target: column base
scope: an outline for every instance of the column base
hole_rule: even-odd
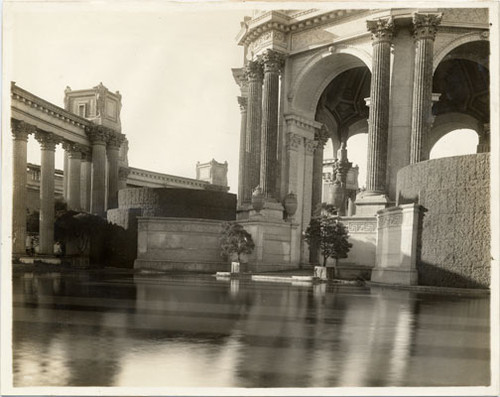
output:
[[[375,216],[379,210],[381,210],[393,205],[394,203],[389,200],[385,194],[375,193],[362,192],[357,195],[355,206],[356,204],[355,212],[355,216]]]
[[[244,204],[237,208],[237,220],[246,220],[248,219],[260,221],[283,221],[284,212],[284,208],[282,204],[274,200],[270,200],[265,202],[263,209],[258,212],[254,210],[252,204]]]

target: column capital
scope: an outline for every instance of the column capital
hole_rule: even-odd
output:
[[[243,112],[247,110],[248,100],[248,98],[243,96],[238,96],[237,100],[240,107],[240,111]]]
[[[324,147],[330,137],[327,129],[323,124],[323,126],[315,131],[315,135],[314,139],[318,142],[318,147],[320,147],[324,148]]]
[[[120,167],[118,171],[119,180],[120,179],[127,179],[129,174],[130,174],[130,168],[126,167]]]
[[[23,121],[19,120],[11,119],[11,126],[12,134],[14,139],[17,140],[27,141],[30,134],[35,134],[36,132],[36,127]]]
[[[430,39],[434,40],[437,32],[437,28],[441,21],[442,15],[441,13],[434,14],[414,13],[412,17],[413,29],[413,36],[415,40]]]
[[[68,152],[69,157],[72,158],[80,158],[82,157],[82,153],[88,151],[89,149],[84,146],[80,144],[68,141],[63,141],[62,144],[63,149]]]
[[[313,140],[305,138],[305,146],[306,154],[313,154],[315,151],[318,145],[318,141]]]
[[[97,125],[93,124],[94,125],[87,126],[85,129],[87,135],[92,143],[93,144],[106,144],[108,140],[110,133],[113,133],[114,131],[108,128],[101,125]]]
[[[262,66],[259,62],[255,61],[249,61],[246,66],[245,73],[246,77],[247,75],[248,82],[262,82],[263,76],[263,71]]]
[[[42,150],[48,150],[55,151],[55,147],[59,142],[59,138],[55,135],[51,133],[38,130],[35,134],[35,136],[36,140],[40,143]]]
[[[367,20],[367,29],[371,32],[372,36],[372,44],[375,44],[383,42],[392,42],[394,34],[394,21],[392,16],[387,18],[382,18],[374,20]]]
[[[233,77],[236,83],[239,87],[241,89],[242,93],[247,89],[248,83],[248,77],[246,73],[246,68],[242,67],[244,68],[233,68],[232,71]]]
[[[298,151],[301,146],[303,145],[304,139],[303,137],[297,134],[290,132],[288,133],[287,134],[287,140],[286,144],[287,150],[289,150]]]
[[[268,49],[261,54],[259,60],[262,65],[263,65],[264,73],[280,73],[284,64],[285,59],[285,55],[279,52],[272,50]]]
[[[107,141],[108,149],[114,149],[118,150],[120,147],[125,138],[125,135],[120,133],[114,132],[108,134],[108,139]]]

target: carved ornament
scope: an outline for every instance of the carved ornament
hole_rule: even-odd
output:
[[[85,129],[90,141],[93,143],[100,143],[102,144],[107,142],[109,137],[109,135],[114,133],[114,131],[108,128],[101,125],[96,125],[94,124],[89,126]]]
[[[107,143],[109,148],[118,149],[119,149],[121,145],[125,138],[125,135],[117,132],[113,132],[108,134],[108,138]]]
[[[314,139],[319,142],[318,143],[319,147],[324,147],[328,140],[330,136],[326,127],[324,125],[320,128],[315,130],[315,137]]]
[[[262,64],[264,69],[264,73],[280,73],[281,70],[284,64],[285,57],[284,54],[271,50],[266,50],[260,57],[259,59]]]
[[[347,230],[348,228],[349,233],[372,233],[376,232],[376,221],[348,221],[346,224]]]
[[[384,228],[398,226],[402,224],[403,217],[401,213],[397,214],[390,214],[382,216],[379,216],[378,221],[378,228]]]
[[[313,154],[316,149],[318,145],[318,142],[314,140],[308,139],[306,137],[305,142],[305,146],[306,154]]]
[[[238,103],[240,107],[240,110],[243,112],[247,110],[248,99],[247,97],[239,96],[238,97]]]
[[[434,40],[437,32],[438,26],[441,22],[442,14],[431,14],[413,13],[413,36],[415,40],[430,39]]]
[[[387,18],[382,18],[375,20],[367,20],[367,29],[371,32],[373,44],[384,42],[391,42],[393,38],[394,34],[394,21],[392,17]]]
[[[14,139],[17,140],[27,141],[30,134],[35,134],[36,132],[36,127],[23,121],[19,120],[11,119],[11,126],[12,134]]]
[[[303,145],[304,139],[303,137],[297,134],[292,133],[288,133],[287,136],[287,150],[291,150],[298,151],[301,146]]]
[[[245,73],[248,79],[249,83],[254,82],[262,82],[263,76],[263,72],[262,67],[260,63],[256,61],[249,61],[246,66],[246,68]]]
[[[51,133],[43,131],[38,130],[35,134],[35,138],[40,144],[42,150],[50,150],[54,151],[55,150],[55,146],[60,142],[59,138],[55,135]]]

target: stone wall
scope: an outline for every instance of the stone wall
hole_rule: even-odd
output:
[[[489,153],[480,154],[445,158],[426,161],[408,166],[400,170],[398,174],[397,187],[398,203],[418,202],[426,211],[423,219],[417,264],[419,284],[454,287],[485,288],[490,285],[490,183]]]
[[[171,271],[192,271],[205,272],[228,271],[230,267],[228,263],[224,262],[220,254],[220,245],[219,241],[222,228],[222,222],[213,220],[186,218],[144,217],[138,219],[138,247],[137,258],[134,265],[135,269],[148,270]]]

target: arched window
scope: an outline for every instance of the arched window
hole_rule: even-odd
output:
[[[429,159],[435,159],[439,158],[472,154],[476,153],[478,142],[478,135],[474,130],[468,129],[460,129],[452,131],[440,138],[432,148],[430,152]]]

